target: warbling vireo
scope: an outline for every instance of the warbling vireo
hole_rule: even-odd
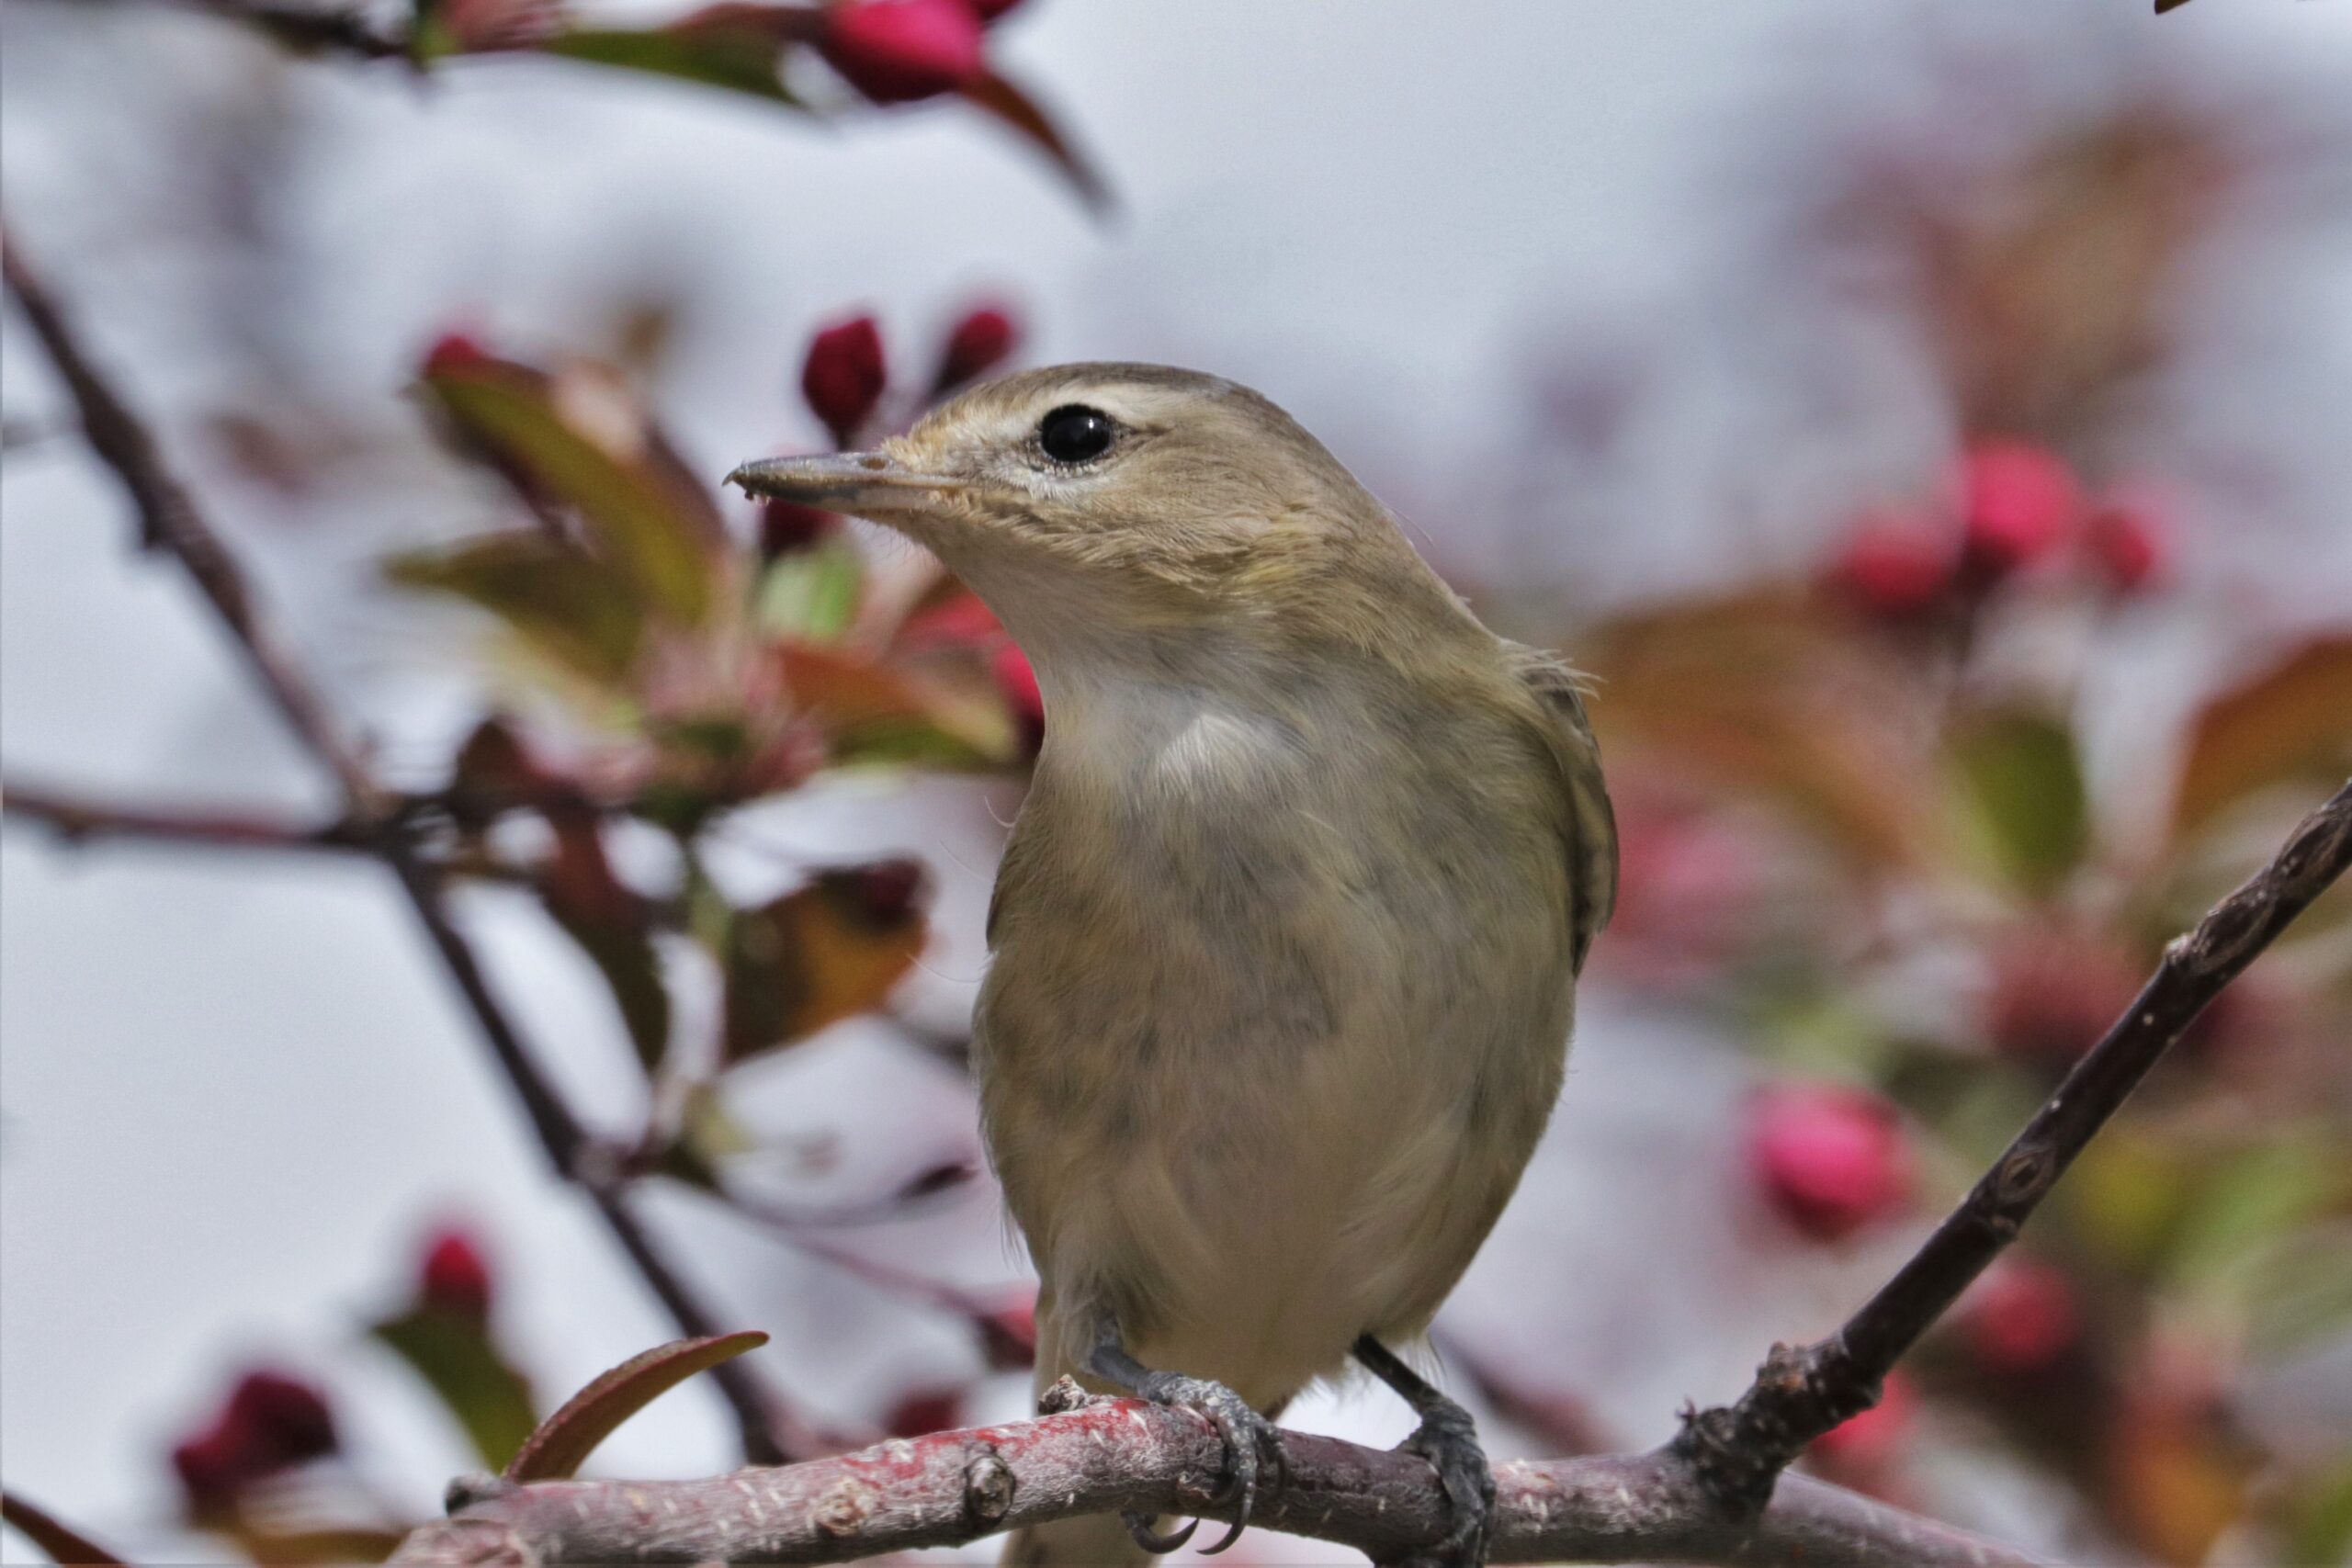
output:
[[[1039,1276],[1039,1387],[1060,1375],[1200,1412],[1222,1431],[1239,1517],[1280,1470],[1272,1416],[1306,1384],[1357,1359],[1413,1404],[1422,1422],[1407,1445],[1436,1466],[1453,1513],[1453,1558],[1482,1560],[1493,1484],[1468,1417],[1390,1351],[1424,1332],[1516,1187],[1561,1088],[1576,975],[1613,900],[1612,817],[1573,672],[1486,630],[1411,548],[1391,515],[1301,426],[1256,392],[1212,377],[1148,365],[1082,364],[1023,372],[969,390],[872,452],[749,463],[731,477],[748,491],[872,518],[931,549],[990,606],[1035,664],[1049,728],[996,883],[974,1043],[985,1137]],[[1110,1520],[1075,1519],[1016,1535],[1008,1562],[1131,1562],[1137,1548]],[[1148,1519],[1128,1518],[1136,1544],[1170,1550]]]

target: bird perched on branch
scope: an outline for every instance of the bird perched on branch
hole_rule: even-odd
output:
[[[986,1142],[1039,1274],[1039,1374],[1197,1410],[1224,1436],[1232,1539],[1282,1469],[1273,1416],[1306,1385],[1359,1361],[1413,1404],[1421,1424],[1406,1444],[1436,1467],[1453,1510],[1452,1561],[1482,1561],[1493,1484],[1469,1418],[1393,1352],[1423,1333],[1518,1184],[1560,1089],[1577,970],[1614,897],[1615,832],[1576,676],[1562,663],[1487,632],[1410,547],[1391,514],[1297,423],[1257,392],[1213,377],[1146,365],[1081,364],[1023,372],[970,389],[872,452],[752,462],[731,476],[745,490],[874,519],[932,550],[989,604],[1033,661],[1048,715],[1044,749],[996,883],[974,1043]],[[1134,1517],[1069,1520],[1016,1535],[1008,1562],[1104,1564],[1182,1542]]]

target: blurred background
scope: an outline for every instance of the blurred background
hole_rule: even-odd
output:
[[[0,86],[8,235],[160,436],[407,809],[530,1045],[715,1317],[775,1336],[752,1359],[810,1450],[1022,1414],[1029,1286],[984,1172],[962,1053],[992,863],[1048,714],[986,612],[900,547],[718,489],[736,461],[876,434],[994,366],[1092,357],[1165,359],[1257,385],[1327,440],[1491,624],[1589,669],[1623,837],[1623,900],[1589,974],[1569,1084],[1548,1143],[1437,1332],[1444,1374],[1505,1455],[1655,1444],[1683,1401],[1729,1398],[1771,1341],[1822,1333],[1901,1258],[2132,995],[2159,951],[2352,767],[2352,8],[2333,0],[2074,5],[1170,5],[915,0],[675,10],[489,0],[367,11],[335,30],[244,1],[5,0]],[[104,812],[232,813],[264,840],[330,823],[340,807],[171,561],[147,554],[22,319],[6,319],[0,665],[8,833],[0,842],[0,1454],[7,1487],[150,1559],[374,1554],[596,1371],[679,1332],[577,1190],[560,1183],[385,870],[347,851],[119,839]],[[2083,1563],[2352,1562],[2352,903],[2339,889],[2222,1000],[1871,1413],[1807,1460],[1836,1479]],[[592,1473],[684,1477],[742,1461],[728,1404],[700,1378],[620,1430]],[[1411,1419],[1384,1391],[1349,1387],[1300,1404],[1292,1424],[1388,1443]],[[1256,1531],[1235,1561],[1330,1562],[1330,1550]]]

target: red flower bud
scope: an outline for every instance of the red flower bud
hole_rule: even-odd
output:
[[[493,357],[476,337],[463,332],[452,331],[442,333],[432,343],[422,360],[422,372],[429,377],[457,374],[488,362]]]
[[[2065,461],[2042,447],[2018,441],[2003,440],[1976,443],[1966,454],[1962,464],[1962,514],[1968,556],[1996,576],[2045,558],[2066,541],[2080,514],[2083,503],[2079,486]]]
[[[1046,718],[1041,690],[1033,665],[1018,647],[1007,641],[995,652],[992,664],[997,684],[1007,702],[1018,728],[1024,754],[1035,755],[1043,741]]]
[[[1753,1173],[1767,1199],[1795,1227],[1815,1239],[1838,1240],[1902,1209],[1911,1191],[1909,1152],[1892,1104],[1867,1090],[1832,1084],[1788,1084],[1766,1089],[1752,1100],[1747,1112],[1747,1146]]]
[[[310,1384],[266,1369],[246,1373],[232,1392],[220,1422],[221,1429],[239,1433],[251,1446],[250,1450],[271,1471],[334,1453],[338,1446],[333,1416],[322,1396]]]
[[[772,560],[780,557],[801,552],[830,537],[842,525],[839,515],[785,499],[769,499],[763,503],[760,514],[760,547],[763,558]]]
[[[478,1325],[487,1322],[493,1292],[491,1270],[474,1238],[463,1229],[452,1228],[440,1232],[428,1245],[419,1271],[419,1299],[424,1305]]]
[[[1007,311],[987,307],[968,312],[950,333],[933,385],[934,396],[976,378],[1001,363],[1015,347],[1020,334],[1017,326]]]
[[[216,1517],[228,1511],[233,1498],[260,1473],[239,1434],[222,1427],[216,1427],[179,1441],[171,1450],[170,1461],[179,1480],[191,1514],[198,1517]]]
[[[980,644],[1002,636],[1003,630],[996,616],[978,596],[967,591],[959,591],[909,615],[900,636],[908,644],[921,646],[939,644]]]
[[[2002,944],[1993,954],[1991,982],[1982,1008],[1985,1035],[1996,1050],[2018,1060],[2067,1066],[2090,1048],[2131,1006],[2145,977],[2143,967],[2117,944],[2086,933],[2060,931],[2021,935]]]
[[[1001,1370],[1015,1370],[1034,1364],[1036,1342],[1035,1292],[1024,1290],[1008,1298],[1004,1303],[980,1320],[985,1350],[990,1365]]]
[[[2041,1260],[2013,1253],[1996,1262],[1963,1296],[1956,1317],[1961,1334],[1976,1360],[1990,1371],[2010,1375],[2030,1375],[2047,1371],[2080,1340],[2082,1317],[2073,1283],[2064,1271]]]
[[[828,62],[864,96],[878,105],[913,101],[956,90],[986,73],[982,18],[968,0],[850,0],[829,10],[820,49]]]
[[[966,0],[967,4],[984,25],[991,25],[1021,4],[1021,0]]]
[[[2086,526],[2084,545],[2093,567],[2117,593],[2130,595],[2157,584],[2168,570],[2172,555],[2168,536],[2152,511],[2141,506],[2109,505],[2097,513]]]
[[[1958,542],[1950,531],[1924,516],[1886,511],[1866,516],[1832,564],[1831,580],[1863,607],[1892,619],[1909,618],[1933,606],[1951,587],[1959,562]]]
[[[961,1389],[935,1389],[916,1392],[899,1399],[883,1418],[885,1433],[893,1438],[913,1438],[952,1429],[960,1425],[964,1396]]]
[[[1816,1438],[1807,1451],[1811,1457],[1843,1472],[1853,1473],[1881,1470],[1898,1454],[1915,1424],[1920,1399],[1906,1375],[1898,1371],[1890,1373],[1883,1382],[1880,1399],[1872,1408],[1860,1413]]]
[[[810,407],[831,432],[837,446],[847,446],[873,412],[887,383],[887,370],[878,326],[871,315],[862,315],[823,329],[812,339],[803,367],[801,387]]]

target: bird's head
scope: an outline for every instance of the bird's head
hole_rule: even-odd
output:
[[[729,477],[747,491],[868,518],[929,548],[986,600],[1035,658],[1153,637],[1196,644],[1334,632],[1354,640],[1374,637],[1379,620],[1442,591],[1383,508],[1304,428],[1260,394],[1219,378],[1149,365],[1077,364],[1021,372],[969,389],[872,451],[749,462]]]

